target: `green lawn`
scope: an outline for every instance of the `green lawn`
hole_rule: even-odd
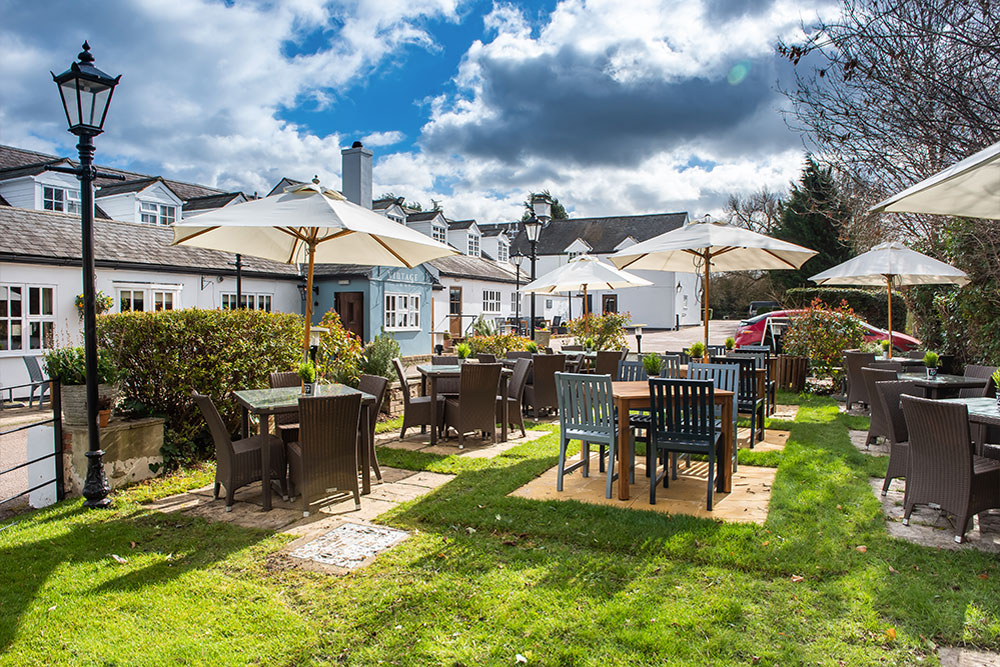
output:
[[[201,468],[119,494],[112,512],[87,512],[74,500],[0,525],[0,664],[266,664],[270,665],[371,664],[515,665],[519,654],[531,664],[840,665],[935,664],[934,644],[1000,648],[1000,571],[997,558],[975,552],[942,552],[890,539],[867,477],[884,470],[885,462],[855,451],[846,432],[864,423],[840,414],[828,398],[804,398],[785,450],[765,456],[741,450],[740,462],[778,466],[767,525],[740,525],[570,502],[537,502],[506,495],[555,463],[557,445],[554,433],[488,461],[384,449],[380,460],[386,465],[458,474],[449,484],[382,517],[386,523],[413,531],[414,536],[363,570],[342,578],[286,568],[273,554],[287,538],[186,517],[148,512],[139,501],[205,483],[211,469]]]

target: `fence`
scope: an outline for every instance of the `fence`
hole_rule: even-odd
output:
[[[58,382],[50,382],[50,403],[52,418],[0,431],[0,438],[24,432],[25,460],[10,467],[0,470],[0,480],[26,467],[28,474],[24,489],[0,500],[0,508],[18,499],[54,485],[54,500],[59,501],[65,498],[62,447],[63,437],[61,411],[61,390]],[[55,460],[51,474],[44,472],[42,466],[37,466],[51,458]],[[39,493],[39,506],[49,504],[52,496],[45,497]],[[40,456],[36,455],[39,449],[46,449],[50,450]],[[21,438],[16,438],[13,446],[21,446]],[[46,431],[51,431],[51,443],[47,442]],[[0,441],[0,447],[11,444]],[[40,470],[42,479],[38,480]]]

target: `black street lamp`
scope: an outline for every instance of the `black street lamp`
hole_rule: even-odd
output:
[[[520,290],[520,271],[525,257],[522,253],[518,252],[511,257],[511,259],[516,269],[516,289],[515,312],[515,320],[518,333],[521,333],[520,318],[520,303],[521,299]]]
[[[535,281],[536,277],[537,244],[540,233],[544,225],[551,217],[551,200],[546,194],[536,194],[531,196],[531,216],[523,222],[524,229],[530,245],[531,253],[531,280]],[[536,295],[531,293],[531,320],[530,318],[531,339],[535,340]]]
[[[94,147],[93,138],[103,132],[103,126],[113,92],[121,77],[113,77],[96,68],[89,44],[85,42],[76,62],[64,73],[52,76],[59,89],[70,132],[78,137],[79,166],[75,168],[55,167],[50,170],[73,174],[81,181],[81,238],[84,308],[84,337],[86,380],[86,398],[88,433],[88,469],[83,491],[86,507],[101,508],[108,506],[110,489],[104,473],[98,425],[98,396],[94,243],[94,195],[93,185],[96,177],[124,180],[122,175],[98,172],[93,165]]]

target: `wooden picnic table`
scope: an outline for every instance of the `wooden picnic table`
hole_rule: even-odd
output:
[[[628,500],[630,495],[628,471],[631,457],[631,447],[629,413],[634,410],[650,409],[650,396],[648,381],[636,381],[634,382],[612,382],[612,392],[619,420],[618,451],[619,476],[618,485],[618,496],[620,500]],[[725,463],[718,466],[717,481],[717,491],[722,492],[731,492],[732,484],[732,457],[735,445],[733,436],[732,417],[733,392],[719,389],[714,389],[714,403],[720,409],[720,420],[723,425],[723,454],[717,460]]]

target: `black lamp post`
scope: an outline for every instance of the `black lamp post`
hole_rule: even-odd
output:
[[[518,252],[511,257],[516,269],[516,289],[515,312],[515,320],[518,333],[521,333],[520,320],[520,303],[521,299],[520,290],[520,271],[525,257],[522,253]]]
[[[108,497],[110,490],[104,473],[98,425],[98,396],[94,240],[93,222],[94,216],[93,182],[97,177],[124,180],[124,176],[98,172],[93,165],[94,147],[93,138],[103,132],[103,126],[114,89],[121,77],[113,77],[96,68],[89,44],[85,42],[76,62],[64,73],[52,76],[59,89],[70,132],[78,137],[79,166],[75,168],[56,168],[52,170],[76,175],[81,183],[81,237],[84,309],[84,338],[86,377],[86,398],[88,433],[88,469],[83,491],[86,507],[103,508],[110,504]]]
[[[531,199],[532,212],[529,218],[523,222],[525,232],[530,244],[531,254],[531,280],[535,281],[536,275],[537,244],[540,233],[544,225],[551,217],[551,200],[546,194],[534,194]],[[531,339],[535,340],[536,295],[531,293],[531,320],[530,318]]]

